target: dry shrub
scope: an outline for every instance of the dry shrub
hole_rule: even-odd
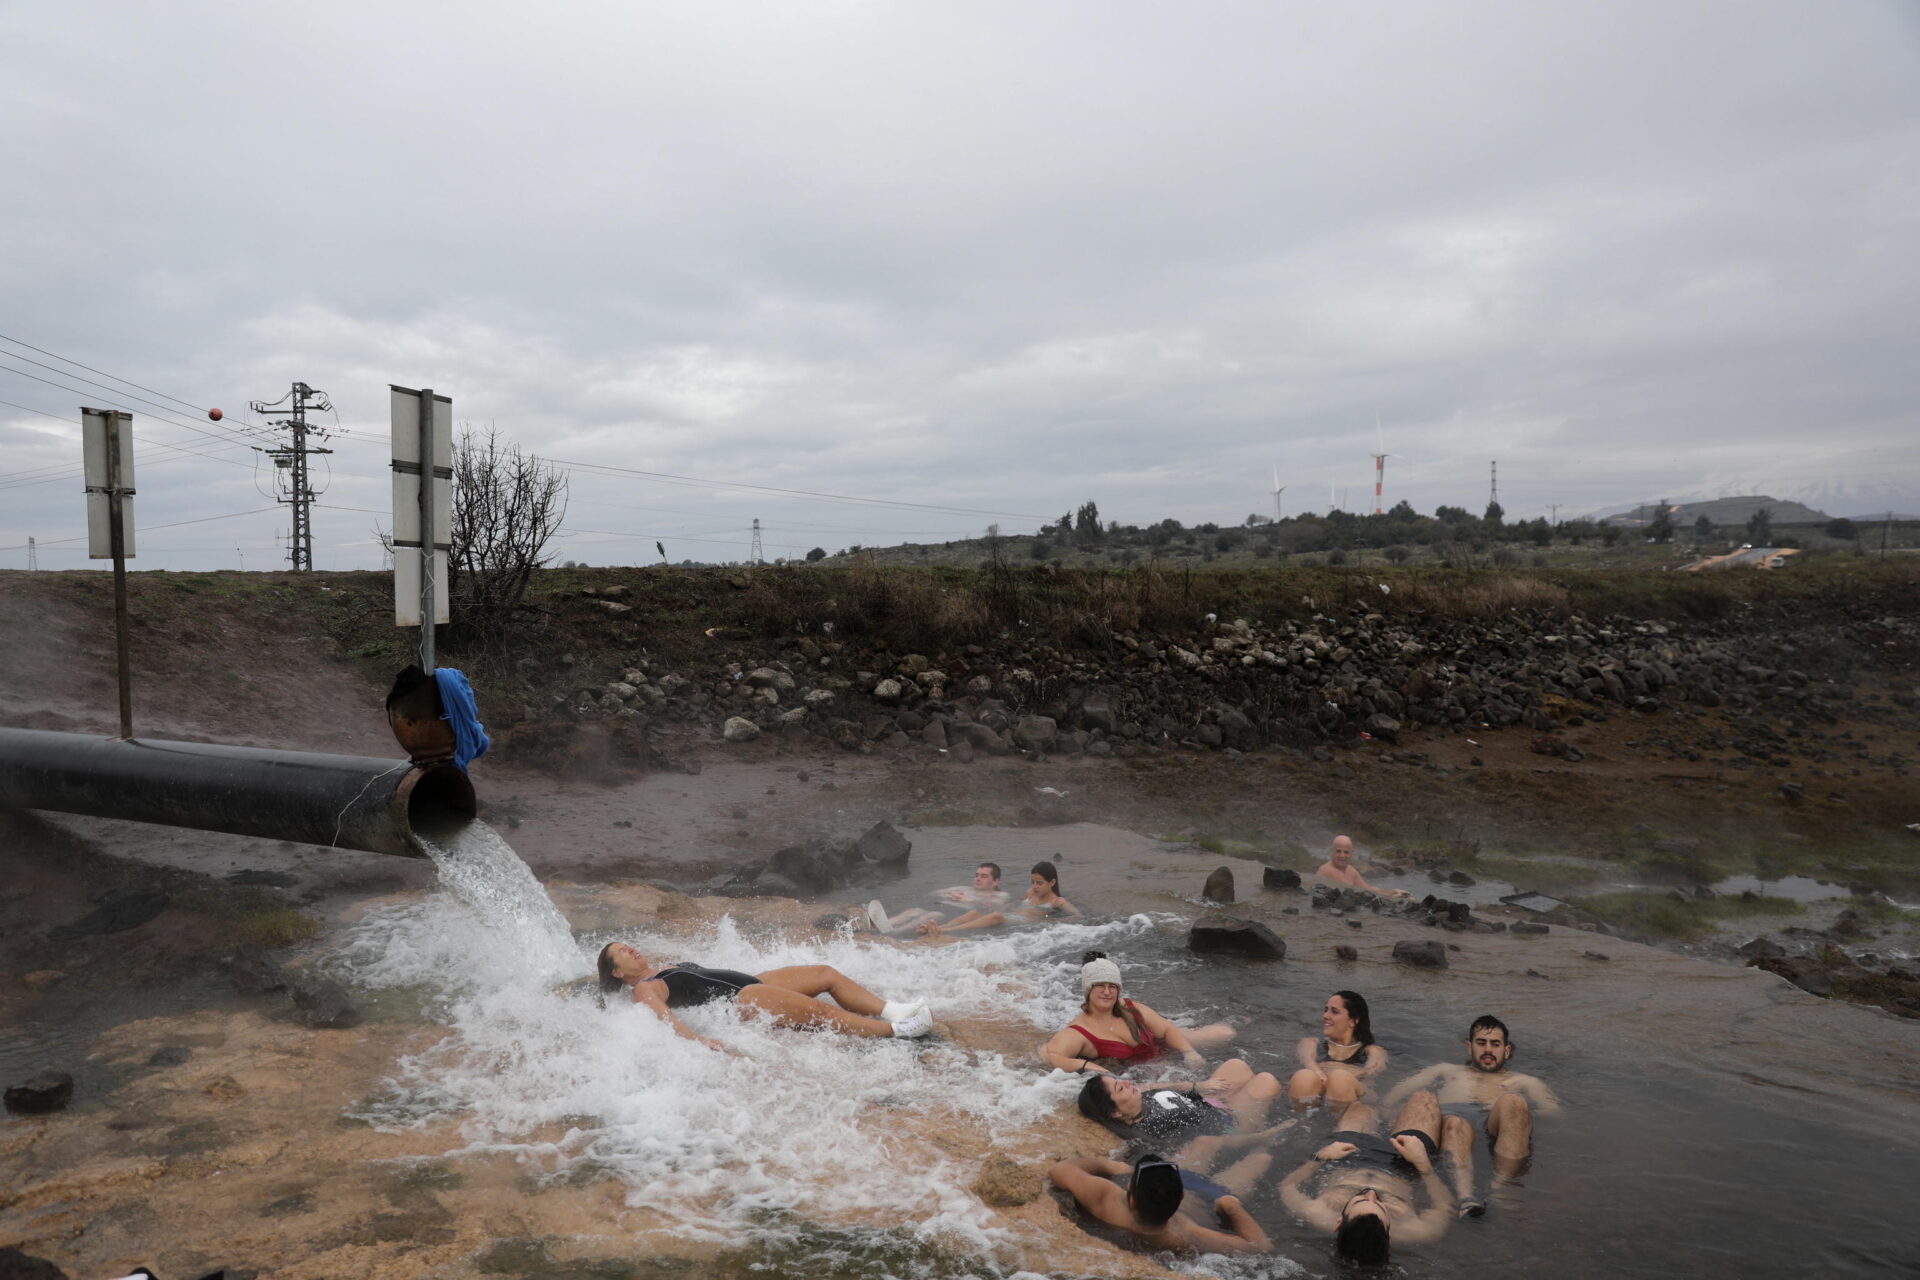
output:
[[[1408,579],[1403,587],[1412,602],[1447,616],[1489,617],[1513,611],[1531,611],[1564,614],[1570,612],[1569,594],[1564,587],[1543,578],[1509,574],[1474,577],[1464,580],[1415,577]]]

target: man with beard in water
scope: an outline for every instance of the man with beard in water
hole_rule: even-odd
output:
[[[728,1052],[721,1042],[695,1033],[671,1011],[728,999],[745,1010],[763,1014],[783,1025],[807,1029],[823,1028],[855,1036],[913,1038],[929,1035],[935,1024],[925,1004],[888,1002],[826,965],[785,967],[757,975],[681,962],[658,965],[625,943],[609,943],[598,957],[599,986],[605,995],[630,987],[633,1001],[649,1008],[679,1036]],[[837,1004],[829,1004],[816,997],[829,994]]]
[[[1269,1250],[1269,1239],[1242,1204],[1239,1193],[1252,1185],[1266,1169],[1271,1156],[1263,1152],[1248,1157],[1221,1174],[1218,1182],[1181,1168],[1157,1154],[1142,1155],[1134,1164],[1094,1157],[1065,1160],[1052,1165],[1048,1175],[1053,1184],[1071,1193],[1082,1208],[1108,1225],[1125,1230],[1145,1249],[1211,1253],[1255,1253]],[[1128,1177],[1124,1190],[1113,1178]]]
[[[1530,1154],[1533,1114],[1552,1115],[1562,1110],[1559,1099],[1536,1077],[1507,1069],[1515,1048],[1505,1023],[1489,1013],[1476,1019],[1468,1030],[1466,1063],[1439,1063],[1407,1079],[1385,1097],[1388,1106],[1419,1089],[1434,1090],[1445,1113],[1482,1128],[1487,1135],[1496,1184],[1519,1176]],[[1462,1213],[1471,1216],[1484,1208],[1473,1194],[1470,1167],[1461,1201]]]
[[[1438,1241],[1455,1217],[1455,1195],[1435,1169],[1443,1149],[1452,1163],[1456,1182],[1466,1179],[1471,1158],[1472,1133],[1463,1119],[1443,1115],[1434,1094],[1425,1091],[1414,1094],[1398,1114],[1390,1140],[1373,1133],[1377,1120],[1370,1106],[1357,1102],[1347,1107],[1331,1140],[1285,1178],[1279,1188],[1283,1204],[1303,1221],[1334,1235],[1336,1255],[1349,1262],[1366,1266],[1387,1261],[1392,1237],[1411,1244]],[[1415,1185],[1425,1191],[1429,1202],[1426,1209],[1416,1209]],[[1307,1183],[1321,1174],[1319,1186],[1309,1194]]]

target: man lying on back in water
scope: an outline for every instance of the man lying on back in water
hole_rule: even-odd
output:
[[[1004,909],[1010,895],[1001,888],[1002,870],[996,862],[982,862],[975,868],[970,885],[937,890],[935,897],[960,906],[971,912],[994,912]],[[906,908],[896,913],[887,913],[878,898],[854,913],[857,920],[861,915],[875,932],[905,934],[913,932],[922,924],[939,921],[942,917],[939,912],[917,907]]]
[[[1403,897],[1409,896],[1405,890],[1376,888],[1367,883],[1352,864],[1353,848],[1350,838],[1344,835],[1334,837],[1330,850],[1328,861],[1320,866],[1315,873],[1318,878],[1333,883],[1387,896]]]
[[[606,995],[631,987],[633,1002],[647,1006],[678,1035],[727,1053],[726,1045],[695,1033],[671,1011],[727,999],[747,1011],[766,1015],[783,1025],[804,1028],[824,1028],[855,1036],[912,1038],[928,1035],[935,1024],[925,1004],[888,1002],[826,965],[787,967],[756,975],[686,963],[656,964],[626,943],[609,943],[600,953],[598,964],[600,987]],[[830,995],[838,1004],[829,1004],[815,997]]]
[[[1243,1159],[1221,1174],[1218,1182],[1180,1168],[1157,1154],[1142,1155],[1134,1164],[1094,1157],[1059,1161],[1048,1170],[1053,1184],[1071,1193],[1082,1208],[1106,1224],[1123,1229],[1148,1251],[1171,1250],[1211,1253],[1251,1253],[1268,1251],[1269,1239],[1242,1204],[1239,1196],[1264,1174],[1271,1157],[1265,1151]],[[1112,1178],[1128,1177],[1124,1191]]]
[[[1392,1237],[1411,1244],[1439,1240],[1455,1217],[1455,1196],[1434,1168],[1444,1148],[1458,1181],[1471,1157],[1471,1131],[1460,1117],[1444,1116],[1432,1092],[1418,1092],[1410,1098],[1397,1117],[1391,1140],[1383,1140],[1373,1132],[1378,1120],[1369,1105],[1357,1101],[1347,1108],[1331,1140],[1283,1180],[1279,1189],[1284,1204],[1304,1222],[1334,1234],[1336,1254],[1358,1265],[1386,1262]],[[1415,1208],[1415,1184],[1425,1190],[1430,1204],[1423,1211]],[[1310,1193],[1305,1185],[1318,1174],[1324,1175],[1317,1189]]]
[[[1515,1048],[1505,1023],[1489,1013],[1476,1019],[1469,1028],[1466,1062],[1437,1064],[1407,1079],[1388,1094],[1383,1103],[1390,1106],[1417,1089],[1434,1090],[1445,1114],[1459,1117],[1487,1134],[1496,1184],[1518,1177],[1530,1153],[1534,1112],[1547,1116],[1561,1112],[1561,1102],[1539,1078],[1507,1069]],[[1468,1164],[1465,1184],[1461,1190],[1463,1208],[1480,1204],[1472,1193],[1472,1170]]]

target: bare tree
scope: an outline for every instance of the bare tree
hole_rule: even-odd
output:
[[[567,476],[542,460],[501,439],[491,422],[483,431],[467,426],[454,447],[449,600],[456,616],[490,639],[503,634],[521,605],[534,571],[548,563],[548,546],[566,514]]]

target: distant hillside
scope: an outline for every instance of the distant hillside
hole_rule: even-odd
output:
[[[1671,517],[1675,524],[1690,524],[1703,514],[1716,525],[1742,525],[1761,507],[1769,508],[1773,525],[1825,523],[1832,519],[1827,514],[1796,502],[1763,495],[1749,495],[1674,503],[1671,508]],[[1657,509],[1655,501],[1626,508],[1597,517],[1603,522],[1630,527],[1642,527],[1652,519]]]

